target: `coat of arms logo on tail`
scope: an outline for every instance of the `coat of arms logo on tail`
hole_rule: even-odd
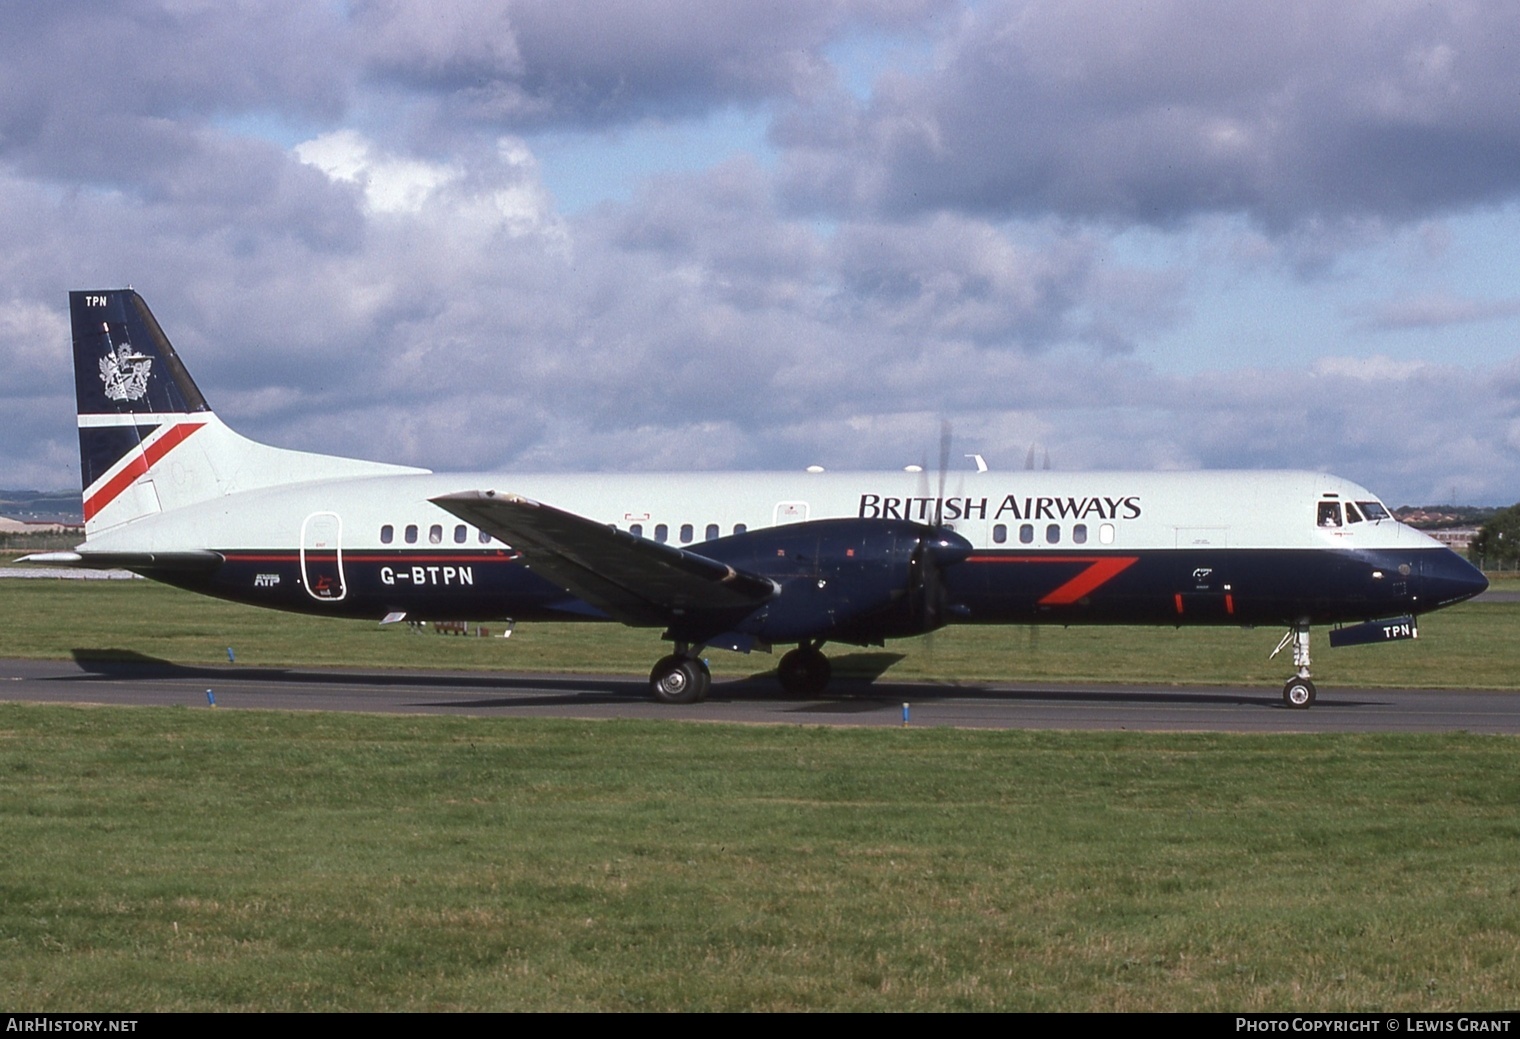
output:
[[[113,351],[109,351],[98,363],[106,397],[114,401],[137,401],[147,394],[147,383],[152,365],[152,358],[134,352],[129,344],[122,344]]]

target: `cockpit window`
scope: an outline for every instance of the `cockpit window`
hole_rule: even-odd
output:
[[[1363,521],[1363,517],[1356,504],[1349,502],[1345,503],[1345,510],[1346,522],[1349,524],[1355,524]]]
[[[1320,501],[1318,508],[1317,526],[1324,528],[1337,528],[1341,526],[1341,516],[1340,503],[1333,501]]]
[[[1387,519],[1391,519],[1391,515],[1382,504],[1376,501],[1362,501],[1357,504],[1369,522]]]

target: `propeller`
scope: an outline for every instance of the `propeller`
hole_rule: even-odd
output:
[[[973,550],[971,542],[952,530],[940,527],[921,536],[910,557],[908,591],[918,629],[926,633],[934,631],[946,623],[949,605],[943,577],[946,568],[964,560]]]
[[[952,439],[952,429],[949,420],[942,420],[941,425],[937,474],[937,490],[934,497],[935,505],[931,522],[926,516],[924,520],[937,529],[943,526],[943,505],[945,496]],[[918,488],[920,498],[927,499],[930,491],[927,458],[922,465],[910,466],[909,469],[918,473]]]
[[[938,463],[938,488],[936,498],[934,525],[937,529],[943,526],[943,509],[952,438],[951,425],[948,420],[942,420],[941,425],[939,458]]]
[[[973,549],[969,541],[944,525],[944,505],[953,437],[950,421],[941,420],[938,468],[938,485],[931,533],[921,537],[910,558],[909,595],[923,631],[930,632],[944,625],[947,604],[942,572],[943,568],[966,559]]]

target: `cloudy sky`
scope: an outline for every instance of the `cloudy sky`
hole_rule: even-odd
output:
[[[941,420],[952,422],[957,453],[981,452],[995,469],[1022,469],[1032,444],[1059,469],[1273,467],[1324,468],[1367,484],[1392,504],[1516,501],[1520,488],[1520,22],[1502,1],[1125,0],[731,0],[328,0],[58,0],[0,6],[0,265],[0,487],[77,486],[66,291],[131,284],[144,294],[217,412],[245,434],[280,444],[451,469],[893,468],[935,456]]]

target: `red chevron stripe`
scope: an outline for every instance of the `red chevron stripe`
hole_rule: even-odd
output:
[[[1035,555],[1031,556],[971,556],[966,562],[1039,564],[1084,563],[1090,564],[1075,576],[1040,599],[1040,605],[1064,605],[1074,603],[1109,581],[1138,561],[1139,557],[1112,556]]]
[[[87,521],[91,519],[116,498],[139,477],[145,474],[172,449],[206,424],[202,423],[183,423],[173,426],[159,438],[148,445],[132,459],[130,463],[83,503],[84,516]]]

